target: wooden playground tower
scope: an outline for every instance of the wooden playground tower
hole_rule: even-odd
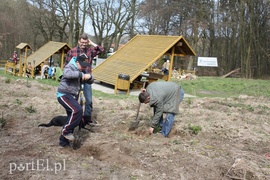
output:
[[[16,62],[6,62],[5,67],[5,73],[9,72],[13,75],[17,75],[21,77],[23,76],[23,72],[26,72],[27,58],[27,56],[30,50],[32,50],[32,48],[26,43],[21,43],[15,47],[18,49],[19,49],[19,63],[17,64],[14,63]],[[33,71],[32,74],[34,73],[34,69],[31,71]],[[24,61],[24,66],[23,63],[23,59]],[[16,70],[19,69],[19,71]],[[9,70],[10,69],[12,70]]]

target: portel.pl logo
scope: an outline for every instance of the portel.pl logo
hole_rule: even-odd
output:
[[[65,171],[66,169],[66,164],[65,159],[59,162],[50,163],[49,159],[36,159],[38,160],[33,160],[30,162],[25,163],[21,162],[10,162],[9,165],[9,174],[12,174],[16,172],[27,171],[49,171],[54,173],[57,174],[61,171]]]

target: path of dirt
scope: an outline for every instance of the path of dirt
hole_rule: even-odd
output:
[[[269,136],[270,130],[270,110],[269,99],[249,97],[245,95],[234,98],[223,99],[219,98],[186,98],[180,108],[180,114],[176,116],[174,127],[169,138],[163,138],[159,133],[149,136],[147,132],[152,111],[147,105],[142,104],[140,114],[140,127],[134,132],[128,132],[129,122],[135,118],[138,102],[133,99],[118,100],[94,97],[94,112],[93,117],[102,125],[97,127],[91,127],[91,132],[82,129],[82,143],[79,149],[75,150],[70,147],[62,149],[58,144],[58,139],[60,135],[61,127],[37,128],[39,123],[48,122],[52,117],[65,114],[64,109],[58,103],[55,97],[55,87],[39,84],[32,81],[28,83],[25,79],[13,80],[7,84],[5,78],[0,77],[1,91],[0,97],[1,121],[5,120],[6,124],[0,131],[1,140],[0,145],[0,179],[30,179],[34,180],[41,179],[86,179],[119,180],[148,180],[153,179],[176,180],[221,179],[225,180],[232,179],[244,179],[255,180],[270,179],[270,140]],[[197,127],[203,127],[197,134],[193,134],[190,127]]]

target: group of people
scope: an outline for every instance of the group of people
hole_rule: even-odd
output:
[[[103,47],[96,44],[89,39],[87,34],[83,33],[79,38],[78,45],[70,50],[67,54],[65,61],[65,65],[60,83],[56,94],[58,102],[65,108],[67,115],[67,119],[66,123],[63,127],[59,140],[59,145],[64,147],[69,146],[69,142],[75,139],[73,132],[76,127],[81,123],[90,125],[94,122],[91,118],[92,108],[92,85],[94,78],[92,75],[92,62],[94,57],[104,51]],[[174,116],[179,112],[179,103],[183,100],[184,94],[183,88],[172,82],[154,82],[149,84],[146,89],[142,89],[138,97],[141,104],[142,103],[149,104],[154,110],[154,114],[149,131],[151,135],[157,126],[161,128],[161,132],[164,137],[167,137],[171,130],[174,120]],[[83,91],[85,102],[84,111],[78,100],[80,91]],[[166,116],[163,120],[163,113],[166,113]]]

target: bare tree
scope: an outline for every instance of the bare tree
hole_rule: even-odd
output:
[[[130,1],[128,0],[124,0],[98,1],[95,0],[91,1],[89,0],[89,15],[91,19],[94,34],[98,43],[100,44],[103,43],[105,50],[109,49],[111,44],[115,44],[115,49],[117,51],[120,40],[125,34],[129,34],[131,31],[128,25],[133,26],[134,19],[136,11],[135,9],[137,1],[135,0]]]
[[[214,56],[218,58],[220,68],[227,72],[237,68],[241,68],[242,77],[251,78],[261,77],[270,75],[270,48],[269,44],[270,36],[270,0],[264,0],[193,0],[112,0],[108,1],[104,0],[2,0],[0,3],[0,50],[2,58],[8,58],[18,43],[23,42],[30,43],[33,48],[37,49],[49,40],[54,40],[69,43],[72,47],[77,43],[78,37],[86,28],[93,30],[90,34],[94,34],[96,43],[104,46],[107,52],[111,44],[115,44],[116,50],[121,40],[127,41],[138,33],[149,34],[172,35],[183,35],[195,51],[200,56]],[[190,60],[189,69],[196,65],[196,56]],[[91,24],[85,24],[87,18],[90,18]]]
[[[31,33],[29,30],[29,25],[27,21],[24,20],[27,18],[27,5],[25,1],[20,1],[19,3],[13,0],[7,1],[9,0],[2,0],[0,3],[0,49],[1,59],[7,59],[11,57],[13,52],[18,44],[23,41],[27,42],[31,37]]]

